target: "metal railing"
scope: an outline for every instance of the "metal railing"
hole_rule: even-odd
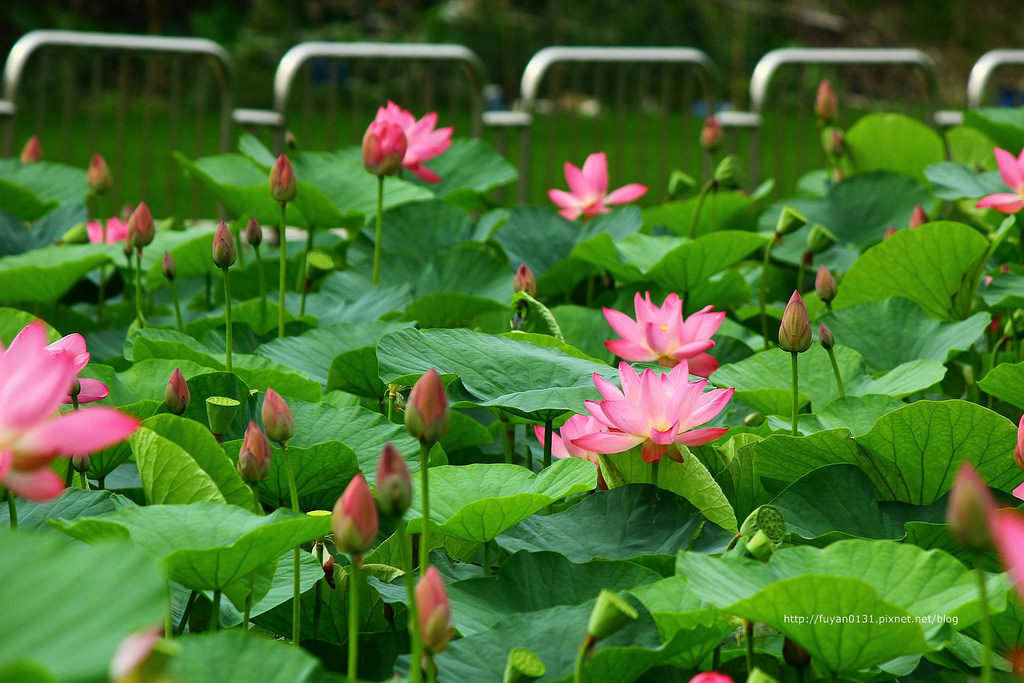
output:
[[[986,52],[976,61],[969,75],[967,86],[967,108],[972,109],[983,106],[985,96],[995,72],[1007,66],[1024,66],[1024,49],[999,49]]]
[[[59,119],[60,140],[42,139],[46,158],[85,167],[92,153],[101,152],[107,159],[115,180],[111,206],[147,200],[157,216],[181,213],[177,183],[181,176],[169,153],[176,148],[191,156],[229,149],[231,143],[232,59],[218,43],[203,39],[44,30],[27,33],[10,50],[3,73],[3,156],[10,156],[21,141],[44,129],[55,129]],[[190,194],[189,215],[196,217],[200,212],[199,186],[193,183]],[[131,135],[142,136],[133,144],[127,144]],[[141,125],[128,125],[128,119],[138,119]],[[190,121],[182,121],[190,111]]]

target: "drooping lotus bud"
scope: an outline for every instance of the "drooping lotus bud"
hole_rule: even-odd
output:
[[[546,668],[541,659],[533,652],[524,648],[518,647],[512,649],[509,653],[503,677],[502,683],[530,683],[543,677],[546,673]]]
[[[830,329],[823,323],[819,323],[819,329],[818,340],[824,349],[829,350],[833,348],[835,344],[834,336]]]
[[[89,231],[85,223],[79,223],[68,229],[57,243],[66,244],[84,244],[89,243]]]
[[[145,202],[141,202],[129,218],[127,224],[127,242],[132,248],[141,249],[149,244],[153,241],[155,234],[155,230],[151,213]]]
[[[425,444],[431,444],[439,440],[447,430],[450,412],[447,397],[442,382],[435,368],[431,368],[415,383],[407,401],[405,413],[405,424],[410,434]]]
[[[219,441],[229,428],[237,413],[240,403],[238,400],[229,397],[221,396],[211,396],[206,399],[207,413],[208,420],[211,432]]]
[[[20,157],[20,161],[25,164],[38,162],[42,160],[42,153],[40,141],[38,136],[32,136],[26,143],[21,151]]]
[[[269,178],[270,182],[270,192],[273,199],[279,203],[287,203],[293,201],[297,193],[297,180],[292,166],[287,156],[282,153],[278,158],[271,170]]]
[[[246,241],[253,247],[257,247],[262,243],[263,235],[261,227],[254,217],[250,217],[245,230]]]
[[[784,661],[791,666],[798,667],[802,667],[806,666],[810,663],[811,657],[807,650],[788,638],[785,638],[783,646],[783,653]]]
[[[336,588],[334,573],[335,562],[332,554],[325,549],[322,562],[322,566],[325,580],[329,587],[333,590]]]
[[[802,228],[807,223],[807,219],[799,212],[787,205],[783,209],[776,224],[776,233],[783,236],[788,235]]]
[[[91,464],[91,458],[89,454],[84,454],[80,455],[74,455],[71,459],[71,464],[75,471],[82,473],[88,472]]]
[[[718,672],[701,672],[690,679],[689,683],[734,683],[733,678],[727,674]],[[755,672],[760,671],[755,668]]]
[[[714,152],[720,147],[722,140],[722,129],[715,116],[709,116],[704,122],[699,139],[701,146],[709,152]]]
[[[444,651],[455,630],[451,625],[451,607],[442,577],[435,566],[429,566],[419,581],[415,589],[421,635],[424,646],[429,652],[434,654]]]
[[[177,270],[175,261],[168,251],[165,251],[162,258],[161,266],[164,277],[169,281],[173,282],[175,279]]]
[[[713,179],[719,188],[727,190],[734,190],[742,187],[744,180],[744,172],[741,163],[737,157],[733,155],[726,155],[718,164],[713,173]]]
[[[191,401],[191,397],[189,388],[185,378],[178,367],[173,372],[169,380],[165,390],[165,404],[169,412],[179,415],[183,414],[188,407]]]
[[[244,436],[238,458],[237,468],[242,480],[249,484],[256,484],[266,479],[269,469],[272,451],[269,441],[264,433],[259,428],[254,421],[250,420]]]
[[[360,557],[372,546],[378,531],[378,518],[377,507],[362,473],[357,473],[349,483],[342,495],[334,506],[332,518],[332,525],[335,547],[351,556]]]
[[[1024,417],[1023,415],[1018,425],[1017,440],[1014,453],[1015,463],[1024,471]]]
[[[234,236],[224,221],[221,221],[214,235],[212,246],[212,257],[216,266],[225,270],[235,263],[237,255],[237,249]]]
[[[412,494],[412,484],[407,465],[405,460],[391,442],[387,442],[384,446],[378,461],[376,476],[377,488],[377,499],[380,509],[383,514],[393,518],[401,518],[411,504]]]
[[[794,291],[787,305],[783,315],[779,331],[779,345],[783,350],[795,353],[800,353],[805,351],[810,347],[812,336],[808,313],[802,298],[797,291]]]
[[[824,264],[820,265],[815,278],[815,291],[820,300],[829,304],[835,298],[837,291],[837,283],[829,270]]]
[[[807,240],[807,251],[814,254],[822,253],[833,246],[838,242],[838,238],[822,224],[816,222],[811,228]]]
[[[535,277],[530,268],[524,263],[519,266],[516,273],[513,284],[513,288],[515,292],[524,292],[534,298],[537,293],[537,285]]]
[[[598,641],[608,637],[638,618],[638,614],[635,609],[616,593],[607,589],[602,589],[593,608],[588,624],[587,633],[590,639]]]
[[[102,155],[97,153],[92,156],[87,173],[87,180],[90,188],[95,194],[100,195],[104,194],[112,188],[113,180],[108,166]]]
[[[845,150],[845,137],[842,131],[838,128],[831,128],[829,131],[829,137],[826,152],[835,159],[842,156]]]
[[[992,539],[990,530],[996,507],[990,491],[978,473],[969,463],[965,462],[961,466],[953,483],[947,511],[947,520],[952,534],[957,542],[965,549],[974,552],[983,552],[991,547]]]
[[[266,434],[272,441],[284,444],[291,438],[295,430],[295,423],[291,412],[285,400],[274,390],[268,387],[262,407],[261,415]]]
[[[828,125],[834,122],[837,116],[838,108],[837,98],[828,80],[823,80],[819,85],[816,95],[814,110],[818,118],[821,125]]]
[[[678,197],[687,194],[696,186],[696,182],[693,177],[678,169],[673,171],[670,175],[668,186],[668,199],[673,200]]]
[[[920,204],[916,204],[913,210],[909,227],[914,229],[925,223],[929,222],[929,217]]]
[[[395,175],[400,171],[407,147],[407,139],[402,127],[396,123],[385,121],[372,121],[366,131],[362,143],[362,159],[364,166],[370,173],[380,176]]]

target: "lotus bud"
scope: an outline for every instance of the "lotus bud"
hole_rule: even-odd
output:
[[[439,440],[447,430],[450,412],[447,397],[442,382],[435,368],[430,368],[416,383],[411,392],[407,401],[405,413],[405,425],[410,434],[425,444],[431,444]]]
[[[502,683],[530,683],[543,677],[546,673],[546,667],[538,656],[528,649],[518,647],[511,650],[507,660]]]
[[[254,247],[258,247],[262,243],[263,235],[261,227],[254,217],[250,217],[245,230],[245,237],[248,244]]]
[[[925,223],[929,222],[929,217],[920,204],[916,204],[913,210],[909,226],[912,230]]]
[[[805,351],[810,347],[812,335],[809,320],[808,313],[802,298],[795,290],[784,311],[779,331],[779,345],[783,350],[795,353],[800,353]]]
[[[41,144],[38,136],[32,136],[26,143],[22,149],[20,156],[20,161],[25,164],[34,163],[38,162],[42,160],[42,155]]]
[[[244,436],[238,458],[237,468],[242,479],[248,484],[256,484],[266,479],[269,469],[272,451],[269,441],[263,432],[259,428],[254,421],[250,420]]]
[[[395,175],[400,171],[407,147],[407,140],[402,127],[395,123],[384,121],[372,121],[366,131],[362,143],[362,159],[364,166],[370,173],[380,176]]]
[[[807,240],[807,251],[814,254],[820,253],[832,247],[838,242],[838,238],[822,224],[816,222],[811,228]]]
[[[127,224],[127,242],[130,246],[140,250],[152,242],[155,235],[155,230],[151,213],[145,202],[140,202],[129,218]]]
[[[713,179],[719,188],[727,190],[734,190],[742,187],[744,180],[744,174],[741,163],[737,157],[733,155],[727,155],[717,165],[713,173]]]
[[[837,291],[837,283],[829,270],[824,264],[820,265],[815,278],[815,291],[820,300],[829,304],[835,298]]]
[[[206,399],[208,421],[211,431],[218,440],[227,432],[237,413],[240,403],[238,400],[229,397],[219,396],[211,396]]]
[[[785,638],[782,651],[784,660],[788,665],[795,667],[805,667],[810,663],[811,657],[807,650],[788,638]]]
[[[824,349],[830,350],[834,347],[835,343],[834,335],[828,327],[824,323],[820,323],[818,337],[819,342]]]
[[[68,229],[60,239],[60,243],[69,244],[85,244],[90,242],[87,225],[83,223],[79,223]]]
[[[1015,463],[1024,471],[1024,417],[1023,415],[1018,425],[1017,440],[1014,453]]]
[[[885,232],[883,238],[883,240],[887,239],[893,236],[898,230],[893,226],[889,226]]]
[[[454,629],[451,625],[451,606],[442,578],[435,566],[429,566],[415,587],[415,595],[418,612],[421,636],[425,649],[433,654],[443,651],[454,633]]]
[[[965,462],[961,466],[953,483],[947,510],[947,520],[953,537],[964,549],[974,552],[982,552],[990,548],[992,539],[990,529],[996,506],[989,490],[979,474],[969,463]]]
[[[93,193],[100,195],[104,194],[112,188],[113,182],[109,168],[103,156],[97,153],[92,156],[87,173],[87,179],[89,186]]]
[[[783,236],[792,234],[806,225],[807,219],[799,212],[787,205],[783,209],[776,224],[776,234]]]
[[[297,193],[297,180],[292,166],[287,156],[282,153],[278,158],[271,170],[269,178],[270,182],[270,192],[272,197],[276,202],[284,204],[293,201]]]
[[[602,589],[591,613],[587,630],[588,637],[593,641],[598,641],[610,636],[638,618],[638,614],[635,609],[616,593],[607,589]]]
[[[386,516],[397,519],[402,517],[411,504],[412,496],[412,484],[406,461],[390,441],[384,444],[378,463],[376,476],[377,488],[377,499],[381,512]]]
[[[689,683],[734,683],[733,678],[727,674],[716,672],[701,672],[690,679]],[[760,670],[755,668],[754,673],[758,672]]]
[[[376,504],[362,473],[356,473],[333,508],[332,523],[335,547],[356,559],[361,557],[372,545],[377,535],[379,522]]]
[[[87,473],[91,464],[91,458],[89,454],[73,455],[70,461],[74,470],[81,473]]]
[[[535,297],[537,293],[537,285],[535,277],[530,268],[524,263],[519,266],[516,273],[513,284],[513,288],[515,292],[524,292],[530,296]]]
[[[293,436],[295,429],[295,423],[291,412],[285,400],[274,390],[268,387],[262,407],[262,421],[268,437],[274,442],[285,444]]]
[[[337,587],[336,586],[334,575],[335,562],[332,554],[324,549],[324,552],[322,562],[322,566],[324,573],[324,578],[329,587],[333,590]]]
[[[830,128],[829,133],[828,142],[826,151],[831,157],[836,158],[841,157],[845,151],[845,137],[842,131],[838,128]]]
[[[715,116],[710,116],[704,121],[699,140],[702,147],[709,152],[714,152],[720,147],[723,135],[722,129]]]
[[[185,378],[178,367],[173,372],[169,380],[165,390],[165,404],[169,412],[179,415],[183,414],[189,406],[191,401],[191,397],[189,388]]]
[[[217,267],[225,270],[235,263],[237,255],[237,249],[234,236],[224,221],[221,221],[215,233],[212,245],[212,255],[213,261]]]
[[[837,98],[828,80],[823,80],[819,85],[816,95],[814,110],[818,118],[821,125],[828,125],[834,122],[837,116],[838,108]]]
[[[165,251],[162,258],[161,267],[164,277],[169,281],[173,282],[175,280],[177,271],[175,261],[168,251]]]

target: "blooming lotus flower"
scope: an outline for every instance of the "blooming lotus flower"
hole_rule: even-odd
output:
[[[64,489],[64,480],[48,467],[51,459],[100,450],[119,442],[135,431],[139,424],[136,418],[107,407],[93,407],[58,415],[58,410],[81,366],[81,354],[76,353],[78,340],[69,340],[55,352],[46,347],[46,330],[42,322],[34,322],[22,330],[7,349],[0,352],[0,483],[18,495],[30,500],[41,501],[56,497]]]
[[[407,142],[403,129],[399,124],[385,121],[372,121],[365,133],[362,145],[362,160],[365,168],[371,173],[382,176],[397,174],[401,168],[407,147]]]
[[[418,611],[420,630],[424,646],[428,651],[435,654],[444,650],[455,630],[451,625],[451,606],[442,578],[436,567],[430,565],[415,587],[415,595]]]
[[[433,111],[417,121],[414,116],[391,101],[388,101],[387,106],[379,108],[374,122],[388,122],[398,124],[404,132],[406,143],[402,166],[424,181],[436,183],[442,180],[436,173],[423,164],[449,148],[451,144],[452,126],[434,130],[439,116]]]
[[[90,357],[84,338],[79,334],[75,333],[66,336],[46,346],[46,351],[52,355],[58,355],[71,359],[76,375],[88,364]],[[75,396],[79,404],[94,402],[106,398],[109,394],[109,388],[101,381],[89,378],[77,378],[69,387],[68,395],[63,399],[63,404],[72,404],[73,402],[71,394],[77,389]]]
[[[605,318],[621,339],[606,341],[605,346],[614,354],[627,361],[636,362],[656,361],[664,367],[672,367],[684,360],[688,361],[690,373],[706,378],[719,367],[717,361],[705,352],[716,344],[710,338],[720,326],[725,317],[725,312],[712,312],[713,306],[708,306],[684,319],[682,312],[683,301],[674,293],[669,294],[661,307],[653,304],[648,291],[643,298],[637,293],[634,299],[636,320],[614,309],[603,308]]]
[[[574,444],[573,440],[582,436],[605,431],[607,427],[601,422],[590,415],[580,414],[571,417],[563,424],[558,433],[552,432],[551,454],[554,458],[576,458],[585,459],[599,466],[599,453],[586,450]],[[545,429],[538,425],[534,427],[536,437],[543,448],[544,444]]]
[[[984,197],[976,203],[976,208],[993,208],[1004,214],[1014,214],[1024,208],[1024,149],[1016,159],[1010,152],[996,147],[994,153],[1002,180],[1013,192],[1007,193],[998,193]]]
[[[90,243],[100,243],[113,244],[123,241],[127,236],[127,223],[116,217],[111,217],[106,222],[106,237],[104,241],[103,226],[99,221],[89,221],[86,226]]]
[[[647,193],[647,187],[639,184],[629,184],[608,193],[607,159],[604,151],[588,155],[581,170],[569,162],[565,163],[564,170],[570,192],[554,189],[549,190],[548,195],[552,202],[561,208],[558,213],[570,221],[581,215],[588,217],[610,212],[609,206],[628,203],[637,199]]]
[[[593,380],[604,401],[585,401],[589,413],[606,427],[607,431],[588,434],[571,440],[574,446],[587,450],[607,454],[622,452],[641,444],[644,462],[658,462],[664,455],[681,462],[681,456],[673,444],[696,446],[711,442],[725,433],[727,428],[696,428],[715,417],[727,405],[735,389],[717,389],[703,393],[708,380],[689,382],[688,364],[684,359],[668,373],[659,375],[650,368],[638,375],[628,363],[619,363],[620,389],[594,372]]]

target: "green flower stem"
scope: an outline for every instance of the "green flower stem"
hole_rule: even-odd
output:
[[[314,614],[313,617],[313,638],[318,640],[320,631],[320,621],[322,609],[321,601],[322,585],[325,579],[318,579],[315,584]],[[318,540],[314,545],[314,554],[321,568],[323,567],[323,555],[325,548],[322,541]]]
[[[745,621],[746,666],[748,675],[754,670],[753,657],[754,659],[754,647],[753,643],[754,631],[754,621]]]
[[[489,542],[485,542],[483,550],[484,551],[483,560],[483,576],[488,577],[491,575],[491,547]]]
[[[254,252],[257,266],[260,298],[260,332],[261,334],[266,330],[267,302],[266,279],[262,263],[262,258],[258,246],[254,246]]]
[[[90,487],[86,473],[80,471],[79,476],[81,488],[86,491],[90,491]]]
[[[543,451],[543,456],[544,468],[551,466],[552,456],[552,447],[553,425],[553,421],[549,419],[545,421],[544,427],[545,441]]]
[[[181,312],[178,292],[175,280],[170,280],[170,286],[176,319],[176,327],[179,332],[183,332],[183,320]]]
[[[359,584],[361,557],[353,554],[350,566],[349,585],[350,590],[349,599],[348,632],[348,659],[347,674],[350,681],[357,681],[359,619]]]
[[[840,397],[845,397],[845,391],[840,372],[833,348],[828,348],[827,352],[829,356],[839,394]]]
[[[650,476],[650,484],[654,486],[658,486],[658,478],[659,472],[660,460],[651,463]]]
[[[173,593],[170,582],[167,583],[168,595],[168,600],[164,623],[164,638],[169,639],[173,637],[174,631],[174,626],[172,608],[173,601],[172,597]]]
[[[192,610],[198,596],[198,591],[192,590],[184,610],[182,617],[174,631],[174,635],[181,635],[184,631],[185,627],[188,622]]]
[[[792,392],[793,398],[791,428],[791,433],[794,437],[798,435],[798,417],[799,403],[798,380],[798,356],[797,352],[791,352],[792,364]]]
[[[225,294],[226,338],[225,344],[226,356],[226,371],[232,374],[232,304],[230,282],[229,268],[225,267],[223,269],[223,277]]]
[[[106,295],[105,291],[106,271],[106,264],[101,264],[99,268],[99,279],[97,305],[97,320],[101,323],[103,320],[103,311]]]
[[[1006,335],[1001,335],[994,345],[990,358],[989,369],[989,373],[993,370],[997,363],[997,357],[1000,348],[1007,339]],[[992,394],[987,394],[986,402],[989,409],[992,409],[993,399]]]
[[[427,656],[428,659],[427,668],[428,675],[427,676],[428,683],[436,683],[438,673],[436,663],[432,654],[428,653]]]
[[[398,520],[396,531],[396,540],[400,548],[404,582],[407,595],[408,615],[408,630],[411,646],[409,679],[413,683],[422,683],[422,667],[423,648],[419,629],[418,610],[415,597],[415,579],[413,570],[411,540],[406,534],[404,520]]]
[[[15,531],[18,527],[18,516],[15,498],[13,492],[8,489],[5,494],[7,500],[9,515],[10,529]]]
[[[254,588],[254,582],[255,572],[249,574],[249,580],[248,584],[249,592],[245,599],[242,626],[244,631],[248,631],[250,627],[250,620],[252,600],[252,596]]]
[[[300,619],[301,615],[300,586],[300,550],[297,545],[293,551],[293,605],[292,644],[296,647],[300,647]],[[300,512],[296,481],[286,443],[281,443],[282,451],[289,487],[292,509],[296,512]]]
[[[304,315],[308,290],[307,284],[308,278],[308,257],[313,248],[314,236],[314,226],[310,224],[307,231],[307,237],[297,284],[297,289],[301,294],[300,313],[300,317]]]
[[[142,301],[142,280],[141,257],[141,249],[136,249],[136,303],[137,317],[140,328],[145,328],[146,324],[143,316]]]
[[[722,645],[721,643],[714,648],[713,655],[712,670],[717,672],[720,668],[721,662],[721,657]]]
[[[504,455],[506,464],[514,464],[514,428],[510,426],[508,417],[504,413],[499,410],[498,417],[502,424],[502,429],[501,433],[502,437]]]
[[[279,338],[284,338],[285,334],[285,308],[286,264],[287,260],[286,249],[286,204],[281,202],[281,216],[279,230],[279,301],[278,334]]]
[[[205,282],[204,293],[206,310],[210,310],[213,306],[212,297],[212,277],[209,271],[207,271],[204,278]]]
[[[429,485],[428,481],[429,455],[430,445],[420,442],[420,456],[422,515],[422,521],[419,546],[419,568],[421,577],[429,565]]]
[[[697,203],[688,228],[688,239],[694,239],[699,217],[708,193],[713,186],[714,180],[710,179],[702,186],[697,199]]]
[[[984,557],[980,552],[975,557],[976,572],[978,583],[979,597],[981,616],[979,628],[981,636],[981,683],[992,683],[992,632],[990,616],[987,600],[987,587],[985,581],[985,573],[983,569]]]
[[[213,607],[211,611],[208,629],[210,631],[219,631],[221,606],[221,590],[218,589],[214,591],[213,603]]]
[[[803,286],[805,275],[805,265],[804,260],[801,256],[800,262],[798,268],[797,286],[796,288],[798,293],[803,297]]]
[[[770,256],[774,240],[773,238],[765,248],[759,297],[760,315],[765,350],[770,350],[766,312],[766,292],[767,284],[766,279],[767,273],[770,263]]]
[[[384,180],[385,176],[379,174],[378,176],[376,214],[376,222],[373,264],[372,283],[375,287],[379,282],[382,232],[383,196]]]
[[[578,651],[573,674],[573,683],[583,683],[583,671],[586,660],[595,642],[593,638],[588,634],[584,639]]]

